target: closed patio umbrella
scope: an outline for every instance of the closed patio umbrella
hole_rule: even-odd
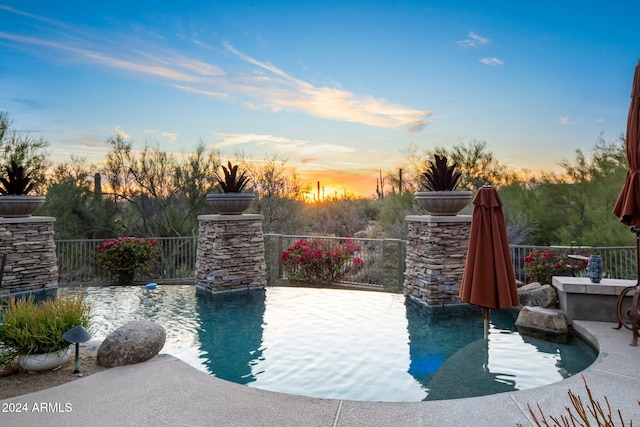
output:
[[[640,60],[635,68],[631,94],[631,101],[628,116],[626,135],[626,153],[629,167],[622,190],[614,207],[613,212],[623,224],[631,226],[631,231],[636,233],[636,243],[637,247],[636,258],[636,263],[638,271],[638,281],[636,286],[626,288],[620,293],[617,310],[619,323],[618,328],[623,325],[634,332],[631,345],[636,346],[638,337],[638,303],[640,279]],[[624,297],[630,290],[635,290],[632,307],[626,312],[631,324],[627,324],[621,311]]]
[[[502,209],[502,202],[495,188],[487,185],[480,188],[473,201],[473,210],[468,251],[459,295],[463,301],[483,308],[485,328],[484,337],[488,338],[489,314],[489,309],[498,309],[509,308],[519,305],[519,299],[516,286],[513,265],[506,230],[504,215]]]
[[[631,95],[631,101],[628,116],[626,135],[626,151],[629,170],[627,173],[624,185],[615,205],[613,211],[623,224],[640,228],[640,62],[636,65]]]

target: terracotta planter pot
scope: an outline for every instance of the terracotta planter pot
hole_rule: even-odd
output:
[[[220,193],[216,194],[207,194],[206,199],[217,212],[223,215],[240,215],[249,208],[255,199],[255,196],[251,193]]]
[[[0,198],[0,216],[8,218],[13,218],[28,217],[41,208],[45,201],[45,196],[17,195],[2,195]]]
[[[56,353],[29,355],[18,355],[18,363],[24,370],[33,372],[51,370],[60,366],[68,360],[71,354],[70,347],[67,348]]]
[[[417,204],[427,211],[429,214],[439,216],[454,216],[467,205],[472,198],[472,191],[426,191],[424,192],[416,192],[414,196]]]

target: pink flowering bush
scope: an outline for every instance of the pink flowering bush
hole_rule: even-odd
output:
[[[96,252],[96,264],[98,268],[110,276],[114,283],[122,285],[132,284],[136,274],[148,272],[156,266],[160,253],[160,246],[157,241],[150,239],[142,239],[126,237],[120,237],[116,239],[105,240],[98,245]]]
[[[286,275],[291,280],[318,283],[327,283],[336,282],[362,267],[364,263],[363,259],[355,255],[361,248],[351,240],[340,242],[317,239],[300,239],[293,245],[282,252],[281,257],[282,265]]]
[[[526,274],[530,282],[538,282],[542,284],[551,284],[552,276],[564,276],[572,274],[572,270],[568,260],[566,252],[554,253],[546,249],[534,249],[528,256],[524,258]]]

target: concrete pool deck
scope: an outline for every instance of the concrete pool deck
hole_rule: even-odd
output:
[[[311,398],[271,392],[231,383],[206,374],[169,355],[161,355],[148,362],[110,369],[49,389],[0,401],[0,425],[13,426],[165,426],[309,426],[515,426],[518,422],[525,426],[534,426],[526,406],[540,404],[547,417],[564,415],[570,403],[567,393],[569,388],[588,404],[587,394],[580,374],[550,385],[532,389],[472,398],[424,402],[360,402]],[[574,328],[589,340],[594,341],[600,352],[596,362],[583,372],[595,399],[605,405],[604,396],[608,399],[615,416],[620,409],[625,422],[640,421],[640,347],[630,347],[631,332],[625,329],[615,330],[612,323],[581,321],[573,321]],[[16,407],[27,408],[27,413],[15,413]]]

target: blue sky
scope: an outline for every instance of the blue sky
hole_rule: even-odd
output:
[[[50,141],[53,160],[65,161],[73,153],[99,164],[108,149],[106,139],[119,129],[141,148],[146,141],[175,152],[192,152],[199,140],[220,151],[223,162],[238,150],[256,159],[278,154],[310,184],[319,180],[331,191],[353,191],[367,196],[374,193],[377,174],[403,165],[403,152],[411,143],[423,149],[482,140],[511,170],[554,171],[562,158],[572,159],[575,149],[590,150],[599,136],[612,141],[625,130],[633,70],[640,57],[640,34],[637,30],[638,1],[570,2],[458,1],[327,1],[323,2],[267,1],[163,1],[57,2],[0,0],[0,110],[10,112],[16,128],[42,135]]]

